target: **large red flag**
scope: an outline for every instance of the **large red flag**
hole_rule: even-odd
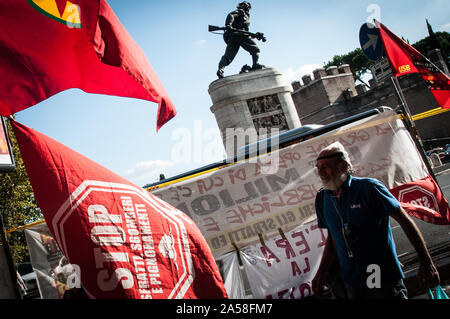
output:
[[[438,69],[423,56],[420,52],[390,31],[387,27],[375,20],[385,49],[386,54],[391,66],[394,76],[399,76],[411,73],[420,73],[422,77],[426,82],[436,100],[442,108],[450,108],[450,78]]]
[[[142,51],[125,29],[105,0],[16,0],[0,0],[0,102],[0,114],[6,116],[27,108],[61,91],[72,88],[79,88],[86,92],[137,98],[152,101],[159,104],[157,119],[157,129],[174,116],[176,111],[165,89]]]
[[[50,138],[19,123],[12,121],[13,128],[37,202],[42,211],[48,226],[60,248],[71,263],[80,266],[81,282],[88,295],[95,298],[223,298],[227,296],[219,271],[208,246],[199,230],[192,220],[183,213],[139,187]]]

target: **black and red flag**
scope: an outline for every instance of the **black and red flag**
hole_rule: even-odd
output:
[[[389,30],[386,26],[375,20],[376,25],[379,30],[380,36],[382,40],[386,54],[395,77],[411,73],[420,73],[422,77],[425,81],[434,97],[442,108],[450,108],[450,78],[413,47]]]

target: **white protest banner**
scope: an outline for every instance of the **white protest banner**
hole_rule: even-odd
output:
[[[151,191],[155,195],[189,215],[198,226],[206,239],[215,257],[232,250],[236,246],[240,248],[257,242],[260,235],[272,236],[277,234],[280,228],[286,232],[308,220],[315,217],[314,201],[316,193],[322,186],[315,168],[316,158],[322,148],[336,141],[340,141],[350,154],[356,176],[379,178],[390,189],[397,189],[397,194],[402,186],[411,183],[421,180],[427,185],[432,183],[427,170],[408,132],[394,110],[385,112],[363,119],[314,138],[281,149],[270,154],[273,164],[278,165],[267,170],[267,155],[234,164],[193,177],[185,179]],[[449,210],[445,198],[438,197],[440,202],[436,205],[420,211],[415,216],[425,220],[448,222]],[[423,196],[423,191],[409,191],[402,201],[417,207],[422,203],[417,199]],[[431,187],[432,191],[425,191],[432,197],[440,192],[437,187]],[[437,206],[441,207],[440,212],[433,209]],[[274,160],[274,155],[278,155],[278,161]]]
[[[239,265],[238,257],[236,251],[232,251],[221,256],[215,259],[224,282],[225,288],[230,299],[245,299],[245,288]]]
[[[284,234],[284,238],[280,235],[264,241],[264,246],[262,243],[246,247],[241,250],[241,254],[243,262],[249,281],[253,296],[258,299],[297,299],[307,297],[312,295],[311,283],[319,265],[326,239],[326,230],[319,229],[316,222],[313,222],[296,228],[289,232]]]

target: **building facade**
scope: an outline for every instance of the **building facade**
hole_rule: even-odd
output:
[[[320,69],[313,70],[313,79],[308,75],[302,77],[302,82],[296,81],[292,83],[293,90],[292,97],[302,124],[326,124],[381,106],[388,106],[395,110],[400,110],[401,103],[391,78],[386,70],[386,65],[381,62],[374,68],[379,68],[380,72],[371,80],[369,90],[364,84],[356,85],[349,66],[345,65],[338,67],[330,67],[326,70]],[[419,74],[410,74],[398,78],[400,86],[411,114],[416,115],[434,109],[440,108],[427,86]],[[443,112],[432,116],[419,119],[415,123],[420,137],[426,149],[438,146],[442,146],[450,142],[450,112]],[[439,53],[433,56],[439,58]]]

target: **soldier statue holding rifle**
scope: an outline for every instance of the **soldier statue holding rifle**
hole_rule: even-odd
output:
[[[223,78],[224,68],[232,62],[236,55],[240,47],[249,52],[252,57],[253,64],[251,68],[246,65],[243,67],[241,72],[248,72],[248,71],[261,69],[265,66],[258,64],[260,50],[259,49],[253,38],[257,38],[258,40],[267,41],[262,33],[253,33],[249,32],[250,17],[249,12],[251,6],[249,2],[245,1],[238,4],[237,9],[228,14],[225,24],[225,27],[221,27],[209,26],[209,31],[224,30],[223,38],[227,45],[226,50],[219,63],[217,74],[218,78]]]

